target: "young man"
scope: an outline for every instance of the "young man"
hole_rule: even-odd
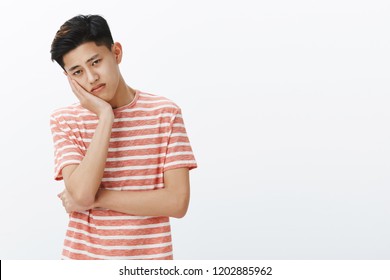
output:
[[[51,56],[63,69],[72,90],[80,102],[54,111],[51,116],[51,123],[55,152],[55,180],[64,180],[65,189],[59,196],[70,217],[63,248],[62,259],[173,259],[169,217],[182,218],[186,213],[190,196],[189,171],[197,166],[186,132],[180,108],[170,100],[132,88],[125,83],[118,66],[122,59],[122,45],[113,41],[109,27],[105,19],[97,15],[79,15],[65,22],[57,32],[51,46]]]

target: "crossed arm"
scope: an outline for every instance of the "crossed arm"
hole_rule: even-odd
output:
[[[189,173],[188,168],[179,168],[166,171],[164,174],[164,183],[165,187],[163,189],[142,191],[116,191],[100,189],[96,192],[95,197],[91,204],[82,204],[74,198],[66,188],[59,196],[61,198],[63,205],[68,213],[75,211],[81,211],[94,208],[103,208],[134,215],[147,216],[165,216],[181,218],[185,215],[188,208],[190,195],[189,180]],[[70,170],[78,167],[75,165],[69,165],[63,169],[63,174],[66,169]]]
[[[62,169],[62,173],[65,184],[65,190],[58,195],[68,213],[75,211],[81,211],[94,208],[104,208],[133,215],[148,216],[166,216],[180,218],[184,216],[188,207],[190,194],[189,173],[188,168],[181,168],[169,170],[164,173],[164,188],[156,190],[136,191],[116,191],[99,189],[100,184],[104,173],[104,169],[107,157],[109,144],[114,116],[111,105],[101,99],[89,94],[84,90],[75,82],[69,79],[72,89],[80,101],[81,105],[98,115],[99,121],[86,154],[80,164],[66,166]]]

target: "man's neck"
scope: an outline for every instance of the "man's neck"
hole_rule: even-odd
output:
[[[122,77],[119,82],[118,88],[114,98],[109,102],[111,105],[113,109],[115,109],[126,105],[130,103],[131,103],[135,96],[135,90],[130,87],[126,85],[126,84]]]

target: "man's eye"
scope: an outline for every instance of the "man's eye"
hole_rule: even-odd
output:
[[[101,59],[96,59],[98,60],[93,61],[92,66],[96,65],[96,64],[100,63]]]
[[[75,76],[77,76],[81,74],[81,70],[77,70],[79,71],[76,71],[72,74]]]

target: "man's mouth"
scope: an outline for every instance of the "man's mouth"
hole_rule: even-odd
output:
[[[92,88],[91,93],[96,93],[103,89],[105,86],[105,84],[100,84]]]

